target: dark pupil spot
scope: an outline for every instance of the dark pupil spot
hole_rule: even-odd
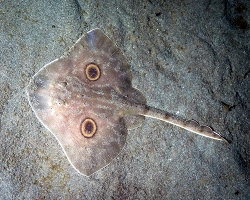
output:
[[[97,75],[98,74],[97,70],[93,67],[91,67],[88,71],[88,73],[91,78],[95,78]]]
[[[90,134],[93,130],[93,124],[91,122],[87,122],[85,126],[85,133]]]

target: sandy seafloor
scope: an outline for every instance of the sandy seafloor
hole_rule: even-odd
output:
[[[250,8],[249,1],[214,0],[128,1],[52,0],[25,0],[21,1],[1,0],[0,7],[0,199],[207,199],[250,199],[249,174],[250,162],[249,101],[250,97],[249,92],[249,38]],[[82,176],[73,169],[53,135],[40,124],[28,103],[25,88],[34,74],[47,63],[63,55],[75,42],[79,37],[88,31],[98,27],[113,40],[123,53],[131,67],[133,75],[133,86],[141,91],[147,100],[148,105],[177,114],[188,119],[194,119],[203,124],[209,125],[232,143],[228,144],[196,135],[161,121],[147,118],[140,127],[129,131],[125,148],[111,164],[89,177]]]

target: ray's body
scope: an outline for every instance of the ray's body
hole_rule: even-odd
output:
[[[39,120],[55,135],[73,166],[81,173],[85,175],[90,175],[111,162],[111,160],[117,156],[125,144],[127,133],[127,129],[135,127],[141,124],[145,116],[162,120],[178,126],[190,131],[213,139],[227,141],[207,126],[200,126],[195,120],[186,120],[178,116],[147,106],[146,101],[142,94],[131,85],[132,78],[130,69],[124,57],[110,39],[98,29],[94,29],[78,40],[67,55],[52,62],[43,67],[32,79],[27,89],[30,104]]]

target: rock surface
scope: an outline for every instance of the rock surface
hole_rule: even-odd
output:
[[[249,88],[250,82],[249,57],[249,1],[234,0],[218,1],[201,0],[193,1],[183,0],[159,1],[86,1],[82,0],[48,1],[16,1],[6,0],[0,2],[0,165],[0,199],[250,199],[249,172],[250,165]],[[55,138],[38,122],[27,101],[25,89],[31,77],[47,63],[59,57],[69,49],[81,35],[96,27],[102,29],[120,48],[130,64],[133,75],[133,86],[143,92],[150,106],[178,114],[188,119],[194,119],[203,124],[209,125],[232,143],[227,144],[202,137],[157,120],[146,119],[142,126],[129,132],[126,147],[111,164],[89,177],[82,176],[75,171],[67,160]]]

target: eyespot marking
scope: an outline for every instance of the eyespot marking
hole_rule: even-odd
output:
[[[97,128],[96,124],[94,120],[90,118],[87,118],[82,122],[81,127],[81,133],[84,137],[89,138],[94,137],[92,136],[96,133],[97,129]]]
[[[100,69],[99,66],[93,63],[91,63],[87,65],[85,71],[87,78],[91,81],[95,81],[99,79],[101,75]]]

